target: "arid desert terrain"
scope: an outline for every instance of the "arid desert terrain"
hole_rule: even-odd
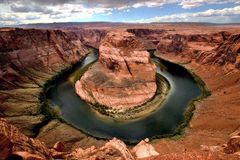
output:
[[[147,24],[121,23],[98,23],[70,23],[23,25],[18,28],[0,28],[0,159],[22,157],[26,159],[105,159],[112,160],[116,159],[189,160],[236,160],[240,159],[240,24],[227,24],[223,25],[194,23],[151,23]],[[150,60],[147,50],[155,50],[155,56],[167,61],[180,65],[199,78],[199,81],[206,89],[202,98],[198,99],[191,104],[191,112],[188,123],[176,135],[145,139],[136,143],[130,143],[114,138],[108,139],[97,137],[85,132],[66,121],[59,115],[59,111],[51,108],[46,97],[48,90],[54,83],[58,83],[59,77],[63,77],[70,73],[92,50],[99,50],[99,60],[93,64],[80,81],[78,94],[83,99],[94,104],[108,105],[112,107],[108,115],[115,115],[119,113],[125,113],[124,106],[129,108],[143,104],[151,99],[156,91],[155,66]],[[162,91],[167,92],[166,86],[162,85]],[[109,77],[119,77],[114,80],[109,81]],[[101,75],[101,82],[96,75]]]

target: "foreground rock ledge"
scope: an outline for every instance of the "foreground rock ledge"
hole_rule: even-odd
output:
[[[99,60],[90,67],[86,73],[82,76],[80,80],[76,82],[75,86],[77,94],[83,99],[92,104],[97,104],[101,106],[105,106],[105,109],[120,112],[125,112],[125,111],[141,105],[148,101],[155,95],[157,87],[156,82],[156,67],[151,61],[149,53],[146,50],[142,42],[135,37],[135,35],[125,31],[119,31],[115,32],[109,32],[106,36],[102,41],[99,48],[100,55]]]

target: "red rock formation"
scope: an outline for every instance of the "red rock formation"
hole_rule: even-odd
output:
[[[11,156],[12,153],[14,153],[23,157],[26,157],[31,155],[32,154],[36,155],[38,157],[46,159],[51,157],[47,147],[46,147],[44,143],[40,142],[39,140],[35,140],[31,138],[29,138],[20,132],[17,128],[12,125],[8,124],[5,119],[0,118],[0,146],[1,150],[0,151],[0,155],[4,157],[8,157]],[[24,154],[21,153],[25,152],[24,153]],[[0,159],[2,158],[1,156]]]
[[[59,158],[74,159],[100,159],[113,160],[117,159],[126,160],[161,160],[227,160],[229,159],[234,160],[238,160],[239,156],[238,155],[226,154],[220,150],[208,150],[200,151],[202,150],[187,151],[180,153],[159,154],[152,145],[148,143],[148,139],[143,140],[131,149],[128,148],[121,140],[114,138],[108,142],[103,146],[99,148],[97,148],[93,146],[84,150],[85,149],[79,148],[76,149],[70,153],[66,154]]]
[[[224,148],[224,152],[228,154],[238,153],[240,156],[239,152],[240,154],[240,128],[238,128],[235,132],[230,135],[230,139],[229,140],[226,147]]]
[[[69,154],[64,156],[64,158],[77,159],[89,159],[93,158],[100,159],[106,159],[113,160],[111,159],[131,160],[146,158],[155,157],[158,155],[153,146],[149,144],[147,140],[141,142],[131,150],[127,146],[124,142],[116,138],[114,138],[108,142],[103,146],[99,148],[97,148],[93,146],[85,150],[78,148]],[[140,152],[144,152],[141,155]]]
[[[239,88],[239,72],[233,73],[226,73],[219,67],[213,67],[209,65],[202,65],[200,64],[222,65],[224,66],[229,65],[238,68],[239,56],[238,52],[239,48],[237,35],[229,37],[230,33],[226,32],[221,32],[214,27],[206,27],[200,26],[201,30],[196,30],[190,26],[193,32],[189,33],[185,25],[181,31],[175,29],[179,25],[171,27],[169,24],[163,33],[155,33],[154,30],[148,31],[143,30],[139,31],[133,31],[137,34],[142,34],[141,38],[145,41],[152,43],[154,47],[159,46],[158,48],[161,53],[169,54],[168,47],[173,43],[172,53],[183,50],[178,53],[179,57],[174,54],[171,60],[177,59],[181,56],[190,57],[191,60],[197,59],[198,64],[194,62],[187,65],[195,72],[203,77],[207,84],[211,89],[214,96],[200,103],[198,109],[198,116],[193,119],[190,125],[190,128],[184,137],[173,142],[168,139],[166,143],[161,143],[160,139],[155,145],[160,155],[151,159],[191,159],[195,160],[216,159],[234,159],[238,160],[240,156],[235,156],[231,153],[239,154],[239,137],[231,137],[225,150],[229,155],[219,152],[212,152],[213,148],[203,151],[195,150],[202,144],[209,144],[214,145],[219,144],[226,139],[227,135],[239,125],[239,110],[238,106]],[[43,115],[38,116],[39,112],[38,96],[41,85],[58,71],[81,58],[85,53],[76,51],[84,51],[84,48],[79,40],[80,35],[69,32],[38,30],[6,29],[0,30],[0,115],[13,123],[28,135],[30,131],[43,121]],[[68,142],[68,146],[72,145],[73,141],[84,141],[77,146],[90,145],[88,136],[80,137],[81,133],[77,130],[70,132],[65,136],[70,127],[62,127],[62,122],[57,129],[55,125],[47,128],[42,136],[45,142],[51,140],[51,148],[55,142],[63,139]],[[113,148],[109,148],[103,151],[94,152],[94,147],[87,150],[82,149],[83,154],[89,151],[92,157],[110,159],[117,159],[122,158],[120,152]],[[0,138],[0,155],[5,158],[12,152],[14,144],[12,140],[6,135],[1,133]],[[93,33],[95,39],[91,41],[91,35],[86,34],[82,39],[88,44],[94,44],[90,46],[98,46],[100,39],[97,34]],[[62,157],[68,153],[59,152],[57,156]],[[31,148],[29,149],[38,154],[39,149]],[[213,33],[208,33],[207,29],[214,29]],[[182,38],[173,38],[177,33]],[[220,30],[231,31],[227,27]],[[18,154],[27,153],[23,151],[17,151]],[[28,149],[29,156],[33,156]],[[70,137],[67,141],[64,137]],[[187,151],[183,151],[186,147]],[[164,28],[162,26],[157,28]],[[59,139],[59,132],[61,135]]]
[[[115,138],[114,138],[107,143],[105,145],[106,148],[110,148],[112,147],[119,151],[124,159],[130,160],[134,160],[134,158],[130,151],[127,147],[125,143],[120,140],[119,140]]]
[[[63,152],[65,147],[63,143],[59,141],[59,142],[56,143],[53,147],[53,149],[59,152]]]
[[[192,152],[178,153],[174,153],[163,155],[158,156],[150,158],[142,159],[143,160],[239,160],[239,157],[234,155],[227,155],[220,152],[208,152],[198,151],[194,151]]]
[[[6,30],[0,30],[0,105],[0,113],[1,117],[5,117],[5,119],[18,127],[27,135],[34,136],[33,129],[44,121],[45,115],[40,114],[41,106],[38,96],[42,89],[42,87],[46,81],[50,79],[60,71],[73,63],[75,63],[85,56],[88,51],[84,45],[81,42],[76,34],[71,32],[65,32],[58,30],[41,30],[31,29],[27,30],[23,29],[10,29]]]
[[[152,98],[156,90],[155,65],[151,62],[149,54],[145,49],[143,44],[131,33],[121,31],[121,32],[109,32],[102,42],[99,48],[100,54],[99,60],[88,70],[76,84],[76,91],[79,96],[89,102],[93,104],[99,104],[110,108],[124,111],[140,105]]]
[[[5,159],[10,156],[12,152],[13,144],[11,141],[12,140],[8,138],[5,134],[1,133],[0,136],[0,151],[1,159]]]
[[[100,30],[96,29],[76,29],[75,31],[74,29],[74,34],[75,32],[78,36],[81,42],[85,45],[90,46],[95,48],[99,48],[100,40],[101,42],[102,38],[104,38],[107,33],[107,30],[99,29]]]
[[[200,63],[204,64],[208,64],[227,65],[227,67],[231,69],[234,68],[240,68],[240,59],[239,55],[240,51],[239,39],[239,34],[231,34],[230,32],[224,31],[208,34],[203,33],[203,34],[184,33],[184,34],[177,33],[170,31],[164,30],[163,29],[161,33],[158,29],[153,30],[145,29],[129,29],[129,31],[135,34],[142,39],[148,44],[148,48],[157,48],[158,52],[167,54],[171,53],[180,55],[180,56],[189,58],[191,60],[196,60]]]
[[[219,150],[207,150],[203,151],[197,150],[189,152],[179,153],[162,154],[160,155],[151,144],[149,144],[147,139],[141,142],[131,149],[126,146],[121,140],[114,138],[108,142],[103,146],[98,148],[94,146],[87,148],[88,149],[77,148],[74,150],[67,152],[63,152],[63,143],[59,142],[55,144],[53,149],[48,149],[43,143],[38,140],[30,138],[24,135],[15,127],[7,123],[4,119],[0,119],[0,155],[1,155],[0,159],[21,157],[25,159],[32,159],[41,160],[54,158],[55,159],[81,159],[85,160],[94,159],[119,160],[132,160],[136,159],[149,160],[159,160],[157,159],[166,160],[177,160],[181,159],[188,160],[228,160],[226,159],[238,160],[240,156],[230,154],[229,156],[225,154]],[[239,145],[239,140],[238,143],[232,143],[227,145],[234,145],[235,149],[237,144]]]
[[[58,30],[54,31],[40,30],[36,30],[12,29],[14,30],[4,31],[0,31],[0,61],[1,65],[0,70],[0,88],[11,89],[20,88],[24,88],[24,84],[42,85],[47,78],[55,71],[59,71],[63,67],[67,65],[77,61],[88,52],[79,40],[77,35],[73,33],[67,32],[63,32]]]
[[[237,34],[230,36],[227,40],[223,41],[219,46],[212,50],[213,51],[203,53],[199,58],[198,61],[200,61],[204,63],[213,64],[223,65],[227,64],[231,64],[235,65],[236,68],[240,69],[240,34]]]
[[[149,157],[158,156],[159,154],[152,145],[148,143],[149,141],[149,139],[145,138],[147,139],[143,140],[137,144],[137,145],[133,147],[132,151],[135,155],[136,157],[140,159],[141,158],[145,158]]]

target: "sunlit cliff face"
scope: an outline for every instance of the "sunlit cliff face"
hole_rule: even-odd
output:
[[[99,48],[100,55],[99,57],[99,61],[94,64],[83,76],[76,84],[76,90],[79,96],[84,99],[93,104],[97,103],[104,106],[120,110],[124,110],[138,106],[144,103],[153,97],[156,91],[156,80],[155,76],[156,69],[155,65],[151,62],[149,53],[144,49],[143,43],[139,40],[132,34],[128,32],[118,31],[120,32],[112,32],[108,33],[102,42]]]

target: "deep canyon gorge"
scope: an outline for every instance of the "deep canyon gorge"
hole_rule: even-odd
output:
[[[240,100],[240,33],[239,26],[229,25],[177,24],[135,24],[87,23],[83,25],[65,26],[56,27],[52,25],[31,29],[32,25],[21,28],[0,28],[0,127],[0,154],[3,158],[16,155],[33,157],[40,159],[62,158],[69,159],[166,159],[239,159],[240,145],[240,110],[239,106]],[[118,110],[112,114],[113,120],[119,111],[125,118],[129,117],[123,108],[131,109],[154,99],[159,86],[156,79],[157,74],[163,75],[160,85],[161,89],[157,98],[163,98],[162,102],[155,102],[160,105],[167,103],[167,98],[174,89],[172,79],[164,79],[164,74],[173,73],[181,77],[175,81],[182,85],[181,80],[186,82],[187,77],[191,77],[191,84],[199,84],[204,90],[186,100],[182,108],[181,115],[188,114],[188,120],[178,133],[170,136],[152,138],[151,136],[138,139],[135,143],[126,145],[120,140],[112,137],[122,130],[117,128],[110,137],[102,138],[83,130],[65,119],[64,115],[68,115],[69,109],[64,111],[54,106],[61,106],[62,101],[58,99],[51,101],[49,97],[57,96],[60,84],[66,81],[76,87],[76,98],[85,100],[91,105],[101,104],[97,107],[108,106]],[[189,91],[184,85],[184,88],[174,88],[182,91],[182,96],[192,95],[195,89],[190,87]],[[99,49],[99,57],[93,60],[88,56],[92,54]],[[163,118],[171,125],[170,121],[177,117],[174,112],[166,112],[172,114],[169,119]],[[100,117],[92,124],[86,118],[85,125],[89,126],[100,121]],[[145,130],[152,132],[151,127],[154,123],[149,123]],[[184,68],[189,75],[185,77],[180,74]],[[80,73],[76,71],[83,65],[87,65]],[[166,105],[159,108],[159,112],[170,107]],[[128,126],[128,132],[134,132],[134,127]],[[114,122],[114,126],[122,126],[122,122]],[[174,129],[183,123],[183,118],[180,123],[174,124]],[[153,115],[155,110],[150,113],[142,113],[146,116]],[[63,88],[61,92],[68,93],[67,88]],[[136,129],[136,137],[142,131]],[[152,56],[148,51],[155,51]],[[160,119],[157,114],[153,119]],[[86,57],[91,59],[87,64]],[[96,112],[103,113],[95,108]],[[61,96],[67,98],[68,94]],[[107,115],[114,112],[110,110]],[[84,102],[79,102],[80,107]],[[184,99],[179,95],[178,99]],[[104,121],[109,124],[110,120]],[[75,93],[74,88],[70,90]],[[131,123],[135,123],[134,119]]]

